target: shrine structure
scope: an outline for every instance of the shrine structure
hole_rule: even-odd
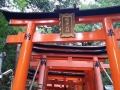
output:
[[[10,23],[11,25],[16,26],[26,26],[25,34],[20,32],[19,31],[18,35],[8,35],[6,43],[11,44],[22,44],[20,52],[16,71],[14,81],[12,86],[12,90],[25,90],[27,80],[32,81],[36,81],[39,86],[39,90],[95,90],[103,90],[103,86],[100,72],[104,72],[104,68],[110,68],[111,72],[112,79],[114,88],[114,90],[120,90],[120,53],[117,40],[120,40],[120,28],[114,29],[113,22],[117,22],[120,21],[120,6],[104,8],[81,10],[74,5],[74,8],[61,9],[57,6],[54,12],[36,13],[29,13],[15,12],[1,11],[5,17]],[[102,30],[95,30],[94,32],[90,32],[74,33],[74,24],[81,24],[96,23],[98,22],[102,23]],[[41,44],[46,43],[69,42],[93,42],[96,41],[105,41],[107,46],[65,46]],[[56,25],[60,25],[60,34],[43,34],[39,32],[35,32],[36,26],[42,26],[45,25],[49,26]],[[108,58],[110,64],[104,64],[104,60]]]

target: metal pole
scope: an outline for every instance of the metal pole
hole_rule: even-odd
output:
[[[2,84],[1,77],[2,79],[2,75],[1,74],[2,74],[1,70],[2,64],[3,57],[2,59],[2,53],[0,53],[0,85]]]
[[[40,59],[35,73],[30,87],[29,90],[31,90],[33,85],[33,83],[35,79],[36,75],[41,64],[41,60]],[[40,73],[40,72],[39,71],[39,73]]]
[[[12,72],[11,81],[11,89],[9,90],[12,90],[12,86],[14,78],[13,73]]]
[[[17,44],[16,52],[16,56],[14,68],[14,73],[15,73],[18,61],[20,49],[21,48],[21,44]]]
[[[2,74],[1,70],[3,57],[2,58],[2,53],[0,53],[0,76]]]
[[[99,63],[103,69],[108,78],[113,85],[113,81],[112,80],[104,68],[100,62]]]
[[[3,59],[6,55],[6,53],[5,52],[1,52],[0,55],[0,76],[2,73],[1,69],[2,67],[2,63]]]

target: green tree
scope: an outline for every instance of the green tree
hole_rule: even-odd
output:
[[[40,12],[40,11],[44,12],[48,11],[47,12],[52,10],[54,7],[54,3],[49,1],[50,0],[14,0],[14,3],[16,3],[16,5],[20,6],[18,7],[21,11],[25,12],[26,9],[30,9],[34,12]]]
[[[0,0],[0,8],[4,7],[5,5],[6,7],[6,1],[4,0]]]
[[[16,52],[15,53],[16,45],[10,45],[6,44],[6,41],[7,35],[12,35],[17,34],[17,33],[19,30],[19,28],[10,26],[6,20],[5,19],[1,12],[0,13],[0,52],[6,52],[6,56],[7,55],[3,61],[2,70],[2,72],[4,72],[10,69],[14,69],[14,64]],[[9,75],[7,76],[3,76],[2,83],[3,86],[9,86],[10,84],[7,85],[7,83],[8,83],[10,79],[9,80]]]

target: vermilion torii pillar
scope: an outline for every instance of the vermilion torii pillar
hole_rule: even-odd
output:
[[[33,43],[32,42],[33,35],[35,31],[36,27],[34,23],[32,22],[28,22],[26,29],[25,35],[22,45],[19,58],[18,61],[18,63],[16,71],[14,80],[12,90],[25,90],[26,81],[28,73],[29,64],[30,62],[30,58],[32,50]]]
[[[78,90],[78,86],[77,88],[78,85],[74,85],[74,90]]]
[[[94,80],[95,82],[94,78],[95,80],[94,74],[94,70],[90,70],[89,73],[90,86],[90,90],[95,90],[95,83]]]
[[[103,86],[102,81],[100,70],[100,65],[97,57],[93,57],[94,63],[94,68],[96,80],[97,86],[97,90],[103,90]]]
[[[120,51],[118,45],[118,44],[114,31],[113,24],[111,18],[105,18],[103,24],[105,30],[106,42],[106,46],[107,50],[108,58],[110,64],[110,68],[113,82],[114,88],[114,90],[120,90]]]
[[[83,90],[81,87],[81,85],[78,85],[77,88],[77,90]]]
[[[46,56],[43,56],[41,59],[41,66],[39,70],[39,74],[38,81],[39,87],[42,88],[38,90],[43,90],[44,78],[45,74],[46,62]]]
[[[87,71],[83,72],[85,73],[85,90],[90,90],[90,86],[89,77],[89,72]]]

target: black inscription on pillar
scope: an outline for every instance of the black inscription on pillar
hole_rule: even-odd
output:
[[[107,35],[110,36],[116,35],[115,34],[113,30],[114,29],[110,29],[110,31],[109,29]]]
[[[95,67],[99,67],[100,65],[98,61],[95,61]]]
[[[41,58],[40,57],[42,66],[44,64],[46,67],[46,60],[47,62],[46,58]]]
[[[24,39],[30,40],[31,38],[31,36],[29,32],[27,35],[26,33]]]

